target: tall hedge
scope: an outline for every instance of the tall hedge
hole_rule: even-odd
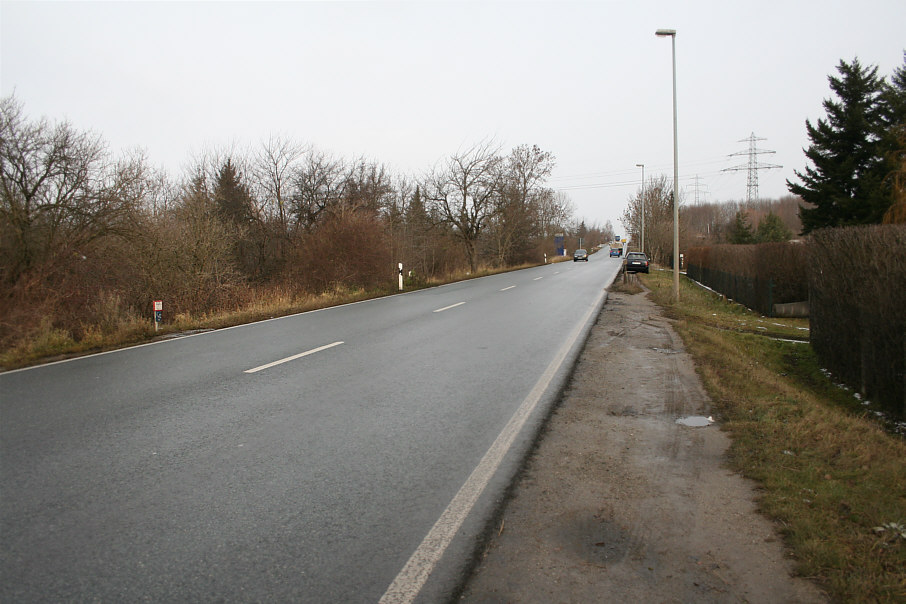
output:
[[[808,244],[811,344],[827,369],[867,397],[900,417],[906,416],[906,225],[884,225],[819,230],[813,233]]]

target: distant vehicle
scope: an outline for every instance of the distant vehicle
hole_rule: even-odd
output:
[[[611,248],[610,251],[610,257],[620,257],[621,255],[621,249],[617,248]]]
[[[625,268],[626,272],[640,272],[649,273],[649,265],[650,263],[647,255],[641,252],[630,252],[626,255],[625,264]]]
[[[588,252],[584,249],[580,248],[575,251],[573,257],[574,262],[582,260],[588,262]]]

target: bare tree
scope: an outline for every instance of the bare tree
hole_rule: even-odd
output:
[[[0,100],[0,225],[3,280],[12,285],[25,272],[37,265],[51,261],[67,251],[74,253],[99,238],[112,233],[126,234],[132,224],[131,219],[139,207],[148,185],[147,171],[143,156],[134,155],[116,163],[109,160],[104,144],[98,136],[77,131],[67,122],[52,125],[46,120],[28,121],[19,102],[11,96]]]
[[[342,198],[347,181],[346,177],[347,167],[343,161],[318,151],[309,151],[294,175],[293,192],[290,204],[290,214],[293,219],[294,230],[311,230],[327,211],[338,206]]]
[[[292,181],[298,168],[298,163],[305,153],[306,149],[304,145],[276,136],[271,136],[260,148],[254,159],[254,172],[261,195],[267,208],[272,208],[272,214],[276,219],[284,236],[288,231],[288,205],[292,192]]]
[[[524,260],[529,251],[533,236],[538,235],[538,202],[544,181],[550,174],[554,166],[554,158],[552,154],[543,151],[537,146],[520,145],[513,149],[503,163],[503,173],[501,194],[496,197],[497,205],[494,216],[494,240],[498,261],[502,265]]]
[[[667,263],[672,255],[673,235],[673,192],[666,176],[662,176],[649,178],[641,192],[631,197],[620,221],[634,242],[640,242],[642,209],[645,213],[645,243],[646,251],[655,262]],[[681,237],[684,230],[680,224]]]
[[[544,188],[539,191],[537,197],[537,206],[539,235],[545,240],[552,240],[555,234],[563,231],[574,213],[575,209],[568,195],[562,192],[556,192],[552,189]]]
[[[424,188],[425,199],[435,208],[442,221],[451,225],[456,236],[463,244],[472,273],[478,269],[477,243],[494,209],[494,198],[500,191],[501,178],[499,149],[488,143],[481,143],[464,152],[452,156],[447,163],[437,168],[426,180]]]
[[[391,202],[393,190],[391,178],[385,166],[359,158],[347,166],[345,173],[345,181],[340,199],[340,203],[335,211],[340,213],[359,212],[365,212],[372,216],[377,216]]]

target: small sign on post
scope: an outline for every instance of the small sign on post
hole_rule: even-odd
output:
[[[155,331],[158,331],[160,323],[162,322],[162,313],[163,305],[162,300],[156,300],[153,302],[154,314]]]

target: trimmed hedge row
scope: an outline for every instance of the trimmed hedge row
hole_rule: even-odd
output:
[[[773,305],[809,300],[810,342],[822,363],[834,376],[899,417],[906,417],[906,225],[878,225],[819,230],[813,233],[806,244],[786,243],[751,245],[725,245],[691,248],[688,253],[688,276],[767,316],[773,315]]]
[[[906,224],[826,229],[813,233],[808,244],[810,270],[809,275],[811,344],[828,370],[867,397],[900,417],[906,416]]]

